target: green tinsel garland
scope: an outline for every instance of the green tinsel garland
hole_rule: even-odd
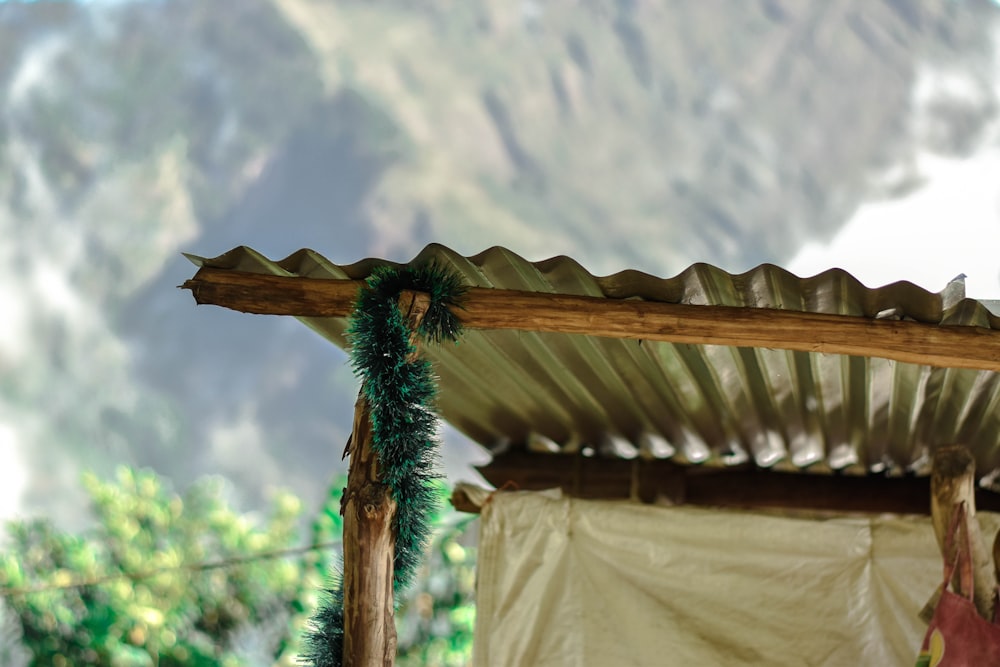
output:
[[[429,518],[437,506],[430,482],[436,478],[436,417],[434,410],[436,383],[430,363],[422,357],[407,361],[413,350],[407,317],[397,306],[401,291],[412,290],[430,294],[430,305],[417,331],[427,341],[456,340],[461,326],[451,310],[465,290],[459,278],[434,265],[412,268],[378,267],[373,271],[359,297],[348,332],[352,364],[362,383],[361,389],[370,409],[372,428],[372,447],[379,460],[381,481],[389,487],[397,506],[394,522],[396,545],[394,568],[394,590],[397,595],[412,582],[430,533]],[[342,662],[343,640],[343,598],[341,582],[337,580],[312,620],[312,629],[306,637],[305,663],[317,667],[339,667]]]

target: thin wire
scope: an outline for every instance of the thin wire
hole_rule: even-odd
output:
[[[103,584],[122,579],[140,580],[154,577],[165,573],[186,571],[197,572],[232,567],[248,563],[285,557],[340,546],[341,542],[337,541],[278,550],[261,552],[246,556],[238,556],[212,561],[188,564],[130,573],[124,572],[104,575],[78,580],[63,584],[43,584],[14,588],[0,588],[0,598],[77,588]]]

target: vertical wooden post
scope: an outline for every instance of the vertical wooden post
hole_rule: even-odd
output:
[[[996,585],[996,576],[988,548],[983,538],[978,522],[975,518],[975,462],[969,450],[964,446],[954,445],[939,448],[933,455],[931,482],[931,510],[933,527],[943,556],[949,562],[954,556],[954,552],[948,553],[946,549],[946,536],[955,507],[963,501],[967,505],[966,522],[971,544],[974,579],[974,600],[979,614],[989,620],[993,620],[994,592]],[[952,585],[959,586],[957,573]]]
[[[355,406],[355,415],[351,441],[351,454],[344,508],[344,567],[343,582],[344,604],[344,666],[392,666],[396,650],[396,634],[394,625],[392,584],[393,572],[394,538],[392,526],[396,505],[387,487],[378,482],[378,462],[371,448],[370,411],[364,398],[360,393]]]
[[[994,539],[992,552],[994,569],[995,576],[998,583],[1000,583],[1000,531],[998,531]]]
[[[370,408],[360,393],[355,406],[354,422],[348,453],[351,457],[343,506],[344,524],[344,569],[343,582],[344,604],[344,647],[343,664],[347,667],[391,667],[395,659],[397,640],[394,622],[393,581],[393,563],[395,551],[395,535],[393,529],[396,506],[389,488],[380,482],[378,461],[373,450]],[[404,291],[399,300],[399,306],[409,319],[411,330],[415,331],[429,304],[429,295]],[[416,337],[413,333],[410,340],[416,348]]]

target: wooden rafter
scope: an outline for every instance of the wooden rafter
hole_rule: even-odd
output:
[[[910,476],[900,477],[786,473],[747,467],[728,468],[683,466],[666,460],[624,459],[551,454],[546,455],[512,451],[497,456],[478,470],[492,486],[526,490],[560,489],[569,496],[592,499],[625,500],[746,509],[784,509],[864,513],[929,514],[931,510],[931,491],[929,478]],[[981,510],[1000,511],[1000,495],[979,489],[971,489]]]
[[[928,366],[1000,371],[1000,331],[974,326],[949,326],[772,309],[690,305],[472,287],[463,299],[463,307],[455,313],[466,329],[511,329],[669,342],[769,348],[883,358]],[[191,290],[198,304],[210,304],[248,313],[313,317],[344,317],[350,314],[363,281],[276,276],[204,267],[181,287]]]

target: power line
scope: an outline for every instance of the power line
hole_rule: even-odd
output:
[[[286,557],[314,551],[324,550],[339,546],[341,542],[337,541],[255,553],[247,556],[236,556],[218,560],[198,563],[192,563],[137,572],[122,572],[92,577],[59,584],[42,584],[13,588],[0,588],[0,598],[100,585],[121,579],[141,580],[172,572],[198,572],[231,567],[259,561]]]

